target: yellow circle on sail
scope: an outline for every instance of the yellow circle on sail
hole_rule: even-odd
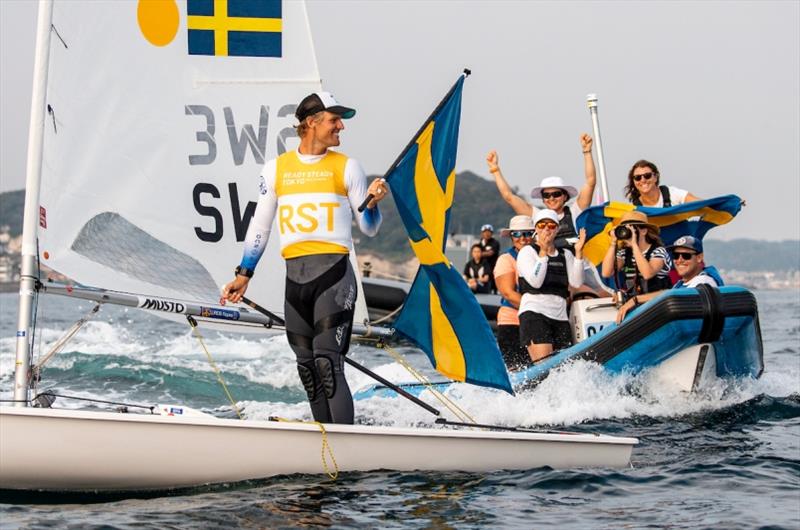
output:
[[[138,23],[143,36],[152,44],[156,46],[164,46],[170,43],[175,37],[179,28],[179,12],[177,4],[175,0],[139,0],[137,12]]]

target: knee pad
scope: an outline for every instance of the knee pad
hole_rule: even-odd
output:
[[[316,388],[314,380],[315,379],[313,363],[310,367],[305,364],[299,362],[297,366],[299,377],[307,393],[309,401],[313,401],[316,396]]]
[[[316,357],[314,361],[316,366],[317,374],[319,375],[321,383],[327,398],[332,398],[336,390],[336,383],[333,363],[329,357]]]

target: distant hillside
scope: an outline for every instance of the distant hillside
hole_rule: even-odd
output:
[[[787,271],[800,269],[800,240],[788,240],[777,242],[766,242],[749,239],[737,239],[726,241],[707,239],[704,243],[704,251],[706,259],[709,263],[724,269],[750,272],[755,271]]]
[[[0,193],[0,226],[8,225],[10,234],[15,237],[22,233],[23,215],[25,195],[24,190],[13,191]]]
[[[727,241],[709,239],[704,242],[708,262],[722,269],[744,271],[787,271],[800,269],[800,241],[765,242],[748,239],[738,239]],[[513,211],[500,197],[493,182],[470,172],[459,173],[450,229],[450,233],[471,233],[477,237],[481,224],[488,223],[495,227],[497,236],[513,215]],[[379,236],[372,238],[365,237],[356,229],[354,235],[359,253],[376,255],[396,263],[404,262],[413,257],[393,200],[387,200],[380,204],[384,219]],[[0,193],[0,226],[8,225],[13,238],[21,233],[24,202],[24,190]]]

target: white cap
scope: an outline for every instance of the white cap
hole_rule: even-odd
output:
[[[550,209],[541,209],[537,211],[534,220],[534,226],[543,220],[551,220],[557,224],[559,224],[558,216],[556,212]]]

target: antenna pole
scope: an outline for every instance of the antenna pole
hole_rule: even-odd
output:
[[[600,177],[603,202],[608,202],[610,199],[606,175],[604,155],[600,130],[598,112],[598,99],[596,94],[587,94],[587,102],[592,121],[594,138],[596,144],[598,157],[598,162]]]

